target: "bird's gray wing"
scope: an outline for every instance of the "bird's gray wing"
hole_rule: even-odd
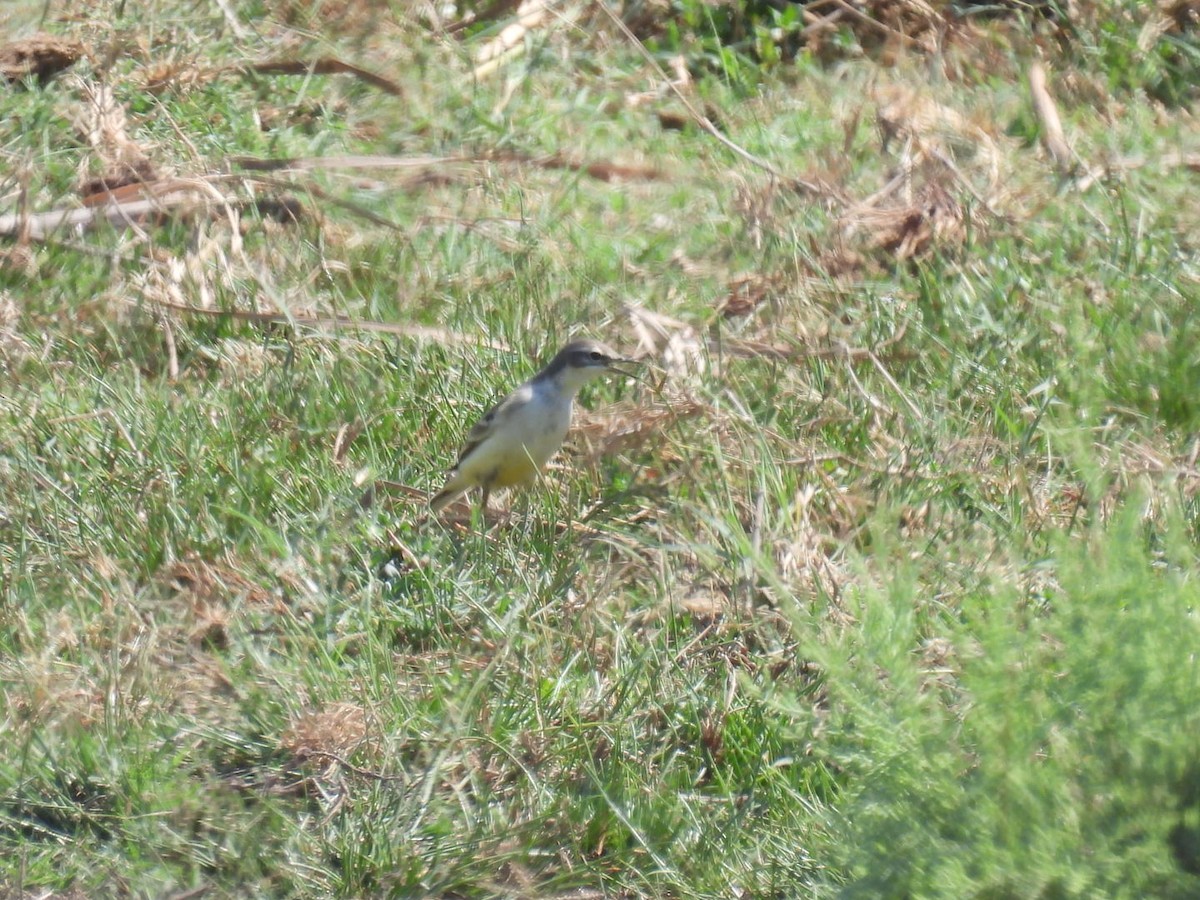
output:
[[[482,443],[494,432],[497,423],[504,418],[515,397],[515,394],[507,397],[493,407],[478,420],[468,434],[458,457],[455,467],[456,468]]]

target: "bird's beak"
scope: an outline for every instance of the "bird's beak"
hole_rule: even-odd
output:
[[[629,365],[640,366],[641,362],[637,359],[616,357],[609,360],[606,367],[608,370],[623,376],[640,380],[640,376],[638,373],[621,368],[622,365]]]

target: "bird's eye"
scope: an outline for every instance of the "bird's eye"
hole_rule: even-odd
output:
[[[590,358],[594,361],[601,361],[603,358],[603,354],[598,351],[592,351],[590,354]]]

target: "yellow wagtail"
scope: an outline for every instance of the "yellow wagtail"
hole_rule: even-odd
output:
[[[531,482],[563,442],[570,426],[573,402],[578,392],[588,381],[609,371],[629,375],[615,364],[635,361],[623,358],[601,343],[584,339],[568,343],[543,370],[515,390],[483,416],[470,431],[459,458],[442,488],[429,502],[435,514],[459,496],[476,487],[482,488],[481,508],[486,512],[490,491]]]

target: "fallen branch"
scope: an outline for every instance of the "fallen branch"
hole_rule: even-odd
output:
[[[103,224],[119,229],[140,229],[142,225],[169,217],[180,218],[199,211],[206,212],[215,209],[257,209],[262,216],[285,222],[297,222],[305,213],[299,201],[290,197],[241,200],[217,189],[216,183],[230,180],[230,176],[214,174],[195,177],[168,179],[124,185],[88,195],[80,208],[61,208],[36,213],[22,212],[0,215],[0,236],[44,241],[65,230],[83,232]]]
[[[618,180],[659,180],[665,177],[664,173],[653,167],[629,165],[607,162],[589,162],[572,159],[559,154],[537,157],[514,152],[475,156],[422,156],[414,157],[354,155],[268,159],[249,157],[234,157],[229,160],[231,164],[250,171],[359,169],[416,169],[444,167],[459,164],[473,165],[501,163],[511,163],[531,165],[547,169],[563,169],[583,172],[596,179],[607,182]]]
[[[312,75],[349,74],[394,96],[403,96],[403,89],[395,82],[387,78],[357,66],[332,57],[322,57],[314,60],[274,60],[255,63],[241,64],[225,67],[217,71],[239,71],[259,74]]]
[[[233,165],[252,171],[355,169],[373,168],[388,169],[403,169],[426,168],[461,163],[476,163],[476,158],[461,156],[439,157],[432,156],[408,157],[373,155],[341,155],[328,157],[302,157],[269,159],[250,157],[230,157],[229,162]]]
[[[212,198],[199,189],[201,182],[173,182],[156,196],[127,200],[109,199],[102,203],[81,208],[59,209],[36,213],[21,213],[0,215],[0,237],[26,237],[36,240],[44,240],[54,233],[64,229],[86,230],[104,222],[115,228],[133,227],[153,216],[170,212],[177,213],[186,209],[206,208],[231,203],[227,198]]]

